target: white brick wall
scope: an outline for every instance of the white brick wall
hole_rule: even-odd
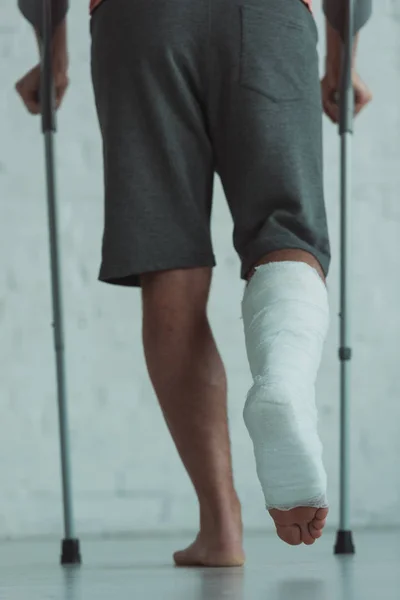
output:
[[[169,437],[146,374],[141,344],[139,295],[135,291],[104,286],[97,282],[102,226],[102,185],[100,140],[95,117],[89,73],[89,41],[86,5],[74,3],[70,19],[71,75],[72,85],[59,119],[57,139],[58,175],[65,302],[69,398],[77,527],[80,532],[101,532],[190,528],[197,526],[197,512],[194,495]],[[13,0],[5,0],[0,7],[0,376],[0,537],[61,533],[59,460],[51,314],[43,151],[39,120],[26,115],[13,90],[14,82],[36,59],[33,36],[18,14]],[[399,352],[400,327],[399,294],[400,213],[399,78],[400,28],[398,0],[383,3],[363,36],[359,68],[374,90],[375,102],[357,124],[354,148],[353,247],[353,330],[352,481],[354,522],[358,524],[400,524],[399,510],[400,477],[398,468],[400,407]],[[241,283],[238,279],[238,262],[231,246],[231,222],[217,181],[214,217],[214,238],[219,265],[215,273],[210,310],[211,318],[230,378],[230,413],[236,478],[247,527],[269,527],[255,473],[250,443],[240,415],[249,383],[240,318]],[[337,351],[338,341],[338,139],[336,129],[325,122],[326,191],[334,257],[329,284],[333,318],[318,385],[322,433],[330,482],[333,525],[338,517],[338,432],[339,400]],[[317,20],[322,24],[321,14],[317,6]]]

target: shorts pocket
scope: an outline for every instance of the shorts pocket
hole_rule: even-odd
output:
[[[241,46],[240,69],[240,86],[255,91],[276,102],[291,102],[306,98],[320,102],[320,93],[317,46],[318,38],[317,29],[312,16],[298,0],[300,10],[298,22],[292,15],[285,16],[285,11],[278,11],[273,2],[262,8],[249,6],[241,6]]]

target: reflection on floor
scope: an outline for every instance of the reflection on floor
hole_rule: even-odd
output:
[[[322,540],[311,547],[290,548],[271,535],[248,536],[246,540],[247,566],[243,569],[178,569],[171,566],[170,558],[173,551],[183,546],[189,539],[166,537],[159,539],[82,540],[83,566],[77,569],[63,569],[57,565],[59,548],[58,542],[9,542],[0,545],[0,600],[228,600],[398,600],[400,596],[400,531],[355,531],[357,554],[353,557],[335,557],[332,550],[335,534],[328,531]]]

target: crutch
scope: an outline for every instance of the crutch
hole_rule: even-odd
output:
[[[335,548],[335,554],[354,554],[355,550],[350,523],[350,368],[352,351],[350,345],[350,288],[351,278],[350,274],[351,210],[351,147],[353,130],[354,108],[354,94],[352,82],[352,58],[354,42],[354,32],[355,0],[348,0],[344,45],[341,89],[340,94],[340,121],[339,132],[341,139],[341,186],[340,193],[341,197],[340,236],[340,346],[339,350],[340,370],[340,521]]]
[[[65,536],[62,542],[61,559],[61,565],[80,564],[81,560],[79,542],[75,537],[72,498],[67,406],[66,380],[65,375],[64,354],[63,316],[62,305],[60,264],[58,244],[58,231],[54,159],[54,133],[56,129],[55,120],[51,49],[52,29],[51,0],[42,0],[43,15],[43,37],[41,47],[41,87],[40,92],[42,119],[42,131],[44,135],[46,170],[47,194],[50,252],[54,339],[55,347],[60,440],[63,501]]]

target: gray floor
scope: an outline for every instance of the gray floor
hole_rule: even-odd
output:
[[[356,557],[338,558],[333,556],[332,550],[335,534],[328,531],[322,540],[312,547],[290,548],[271,535],[249,536],[246,540],[247,566],[243,569],[178,569],[171,566],[170,554],[190,540],[176,538],[123,540],[83,540],[82,545],[84,564],[80,569],[63,569],[57,565],[59,543],[31,542],[4,543],[0,545],[0,598],[6,600],[215,600],[392,600],[400,598],[400,531],[364,531],[355,533],[357,552]]]

